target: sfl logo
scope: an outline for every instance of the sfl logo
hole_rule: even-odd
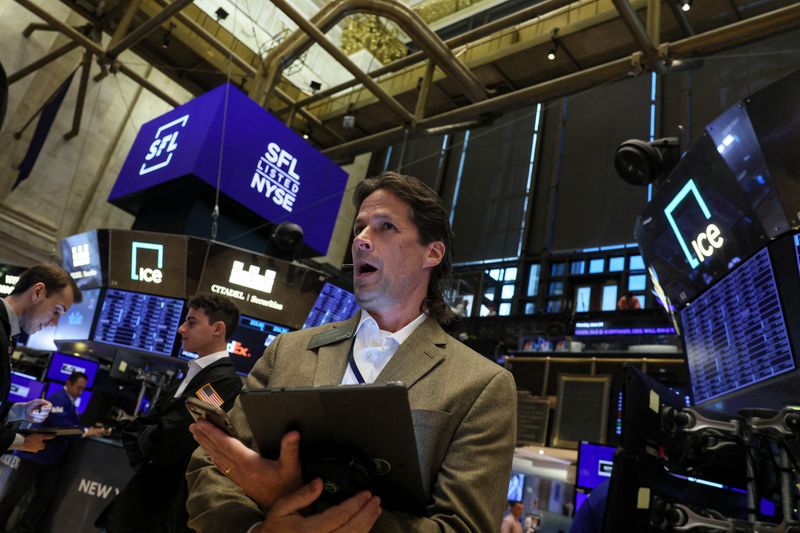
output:
[[[154,139],[145,158],[146,162],[140,168],[139,175],[144,175],[167,166],[172,161],[173,153],[178,147],[178,136],[181,128],[185,127],[189,118],[189,114],[187,114],[158,128]]]

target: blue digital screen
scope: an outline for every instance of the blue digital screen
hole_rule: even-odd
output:
[[[33,399],[40,398],[45,386],[43,382],[38,381],[29,376],[15,372],[11,372],[11,385],[8,396],[8,403],[21,402],[26,402]]]
[[[83,301],[77,304],[73,304],[64,316],[61,317],[54,333],[54,340],[88,340],[91,333],[91,330],[100,292],[100,289],[89,289],[82,291]]]
[[[103,300],[94,334],[94,340],[96,341],[162,355],[170,355],[173,350],[183,308],[183,300],[147,294],[108,289]]]
[[[349,319],[359,308],[353,293],[326,282],[304,324],[303,329],[317,326],[333,322],[341,321]]]
[[[73,372],[82,372],[87,375],[87,387],[92,387],[99,365],[97,362],[64,354],[56,351],[52,356],[46,376],[47,380],[64,383]]]
[[[577,512],[587,499],[590,496],[587,494],[582,492],[576,491],[575,494],[575,512]]]
[[[581,442],[579,446],[578,455],[578,463],[576,481],[576,486],[588,489],[592,489],[604,481],[610,479],[612,471],[614,455],[616,447],[610,446]]]
[[[687,358],[693,390],[693,400],[697,404],[766,380],[794,369],[795,364],[768,250],[764,248],[699,297],[681,312]]]
[[[238,325],[228,346],[228,351],[237,372],[244,374],[248,374],[256,362],[263,354],[265,348],[271,344],[278,335],[289,331],[288,327],[281,326],[246,316],[241,316]]]
[[[77,415],[82,415],[85,411],[91,398],[92,392],[86,388],[78,399],[75,400],[75,407]],[[47,384],[46,398],[50,398],[50,396],[59,390],[63,389],[64,385],[60,383],[51,382]]]
[[[523,474],[512,472],[509,483],[507,500],[511,502],[518,502],[523,500],[523,492],[525,481],[525,475]]]

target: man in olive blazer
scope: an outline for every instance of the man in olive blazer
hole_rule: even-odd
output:
[[[190,428],[202,447],[194,453],[187,472],[189,525],[199,532],[232,531],[248,532],[299,531],[360,533],[369,531],[416,532],[464,531],[487,532],[498,530],[504,509],[515,440],[516,391],[510,373],[445,334],[436,321],[446,322],[453,314],[442,298],[442,281],[452,266],[449,250],[452,239],[447,213],[435,193],[416,179],[391,173],[363,181],[356,189],[353,201],[360,208],[353,228],[354,290],[362,310],[348,321],[278,336],[255,366],[246,383],[247,389],[400,381],[407,385],[422,474],[431,497],[425,511],[416,515],[381,509],[379,498],[364,492],[322,513],[309,515],[304,509],[318,497],[323,487],[318,480],[300,488],[296,433],[284,436],[278,461],[261,458],[252,449],[252,437],[238,401],[230,415],[244,446],[206,423],[197,423]],[[381,409],[381,405],[364,405],[362,409]]]
[[[515,386],[510,373],[447,335],[432,318],[428,318],[402,345],[375,382],[401,381],[407,384],[423,478],[429,483],[432,499],[426,517],[384,511],[375,525],[374,531],[465,531],[482,532],[495,531],[501,522],[515,441]],[[348,355],[359,318],[358,314],[348,321],[279,336],[259,361],[248,378],[246,388],[318,386],[340,384],[348,363]],[[210,465],[201,449],[197,449],[189,468],[189,525],[199,531],[244,531],[265,517],[256,504],[242,493],[236,493],[234,484]],[[245,444],[252,446],[248,427],[238,403],[230,414],[239,435],[246,435]],[[380,406],[364,406],[365,410]]]

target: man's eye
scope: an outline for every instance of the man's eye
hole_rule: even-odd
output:
[[[388,222],[384,222],[383,225],[383,229],[388,230],[394,229],[395,227],[392,223]]]

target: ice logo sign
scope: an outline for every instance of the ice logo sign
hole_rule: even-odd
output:
[[[149,150],[139,171],[139,175],[144,175],[167,166],[171,161],[175,151],[178,147],[178,137],[181,129],[186,126],[189,118],[189,113],[160,127],[159,127],[155,134],[155,138],[151,144]]]
[[[250,185],[251,189],[255,189],[260,193],[288,212],[291,212],[300,189],[300,177],[296,171],[298,159],[275,143],[270,142],[264,155],[260,157]]]
[[[147,243],[135,241],[132,242],[131,259],[131,280],[136,281],[142,281],[148,283],[161,284],[163,277],[163,273],[161,269],[163,268],[164,244]],[[139,259],[140,250],[148,250],[156,252],[156,263],[155,268],[151,267],[141,267]]]
[[[720,230],[716,224],[710,223],[691,240],[691,251],[679,228],[673,215],[678,206],[691,194],[696,202],[706,221],[710,220],[711,214],[694,181],[690,179],[664,210],[665,215],[692,269],[696,268],[700,263],[713,256],[716,250],[722,247],[724,241]]]

